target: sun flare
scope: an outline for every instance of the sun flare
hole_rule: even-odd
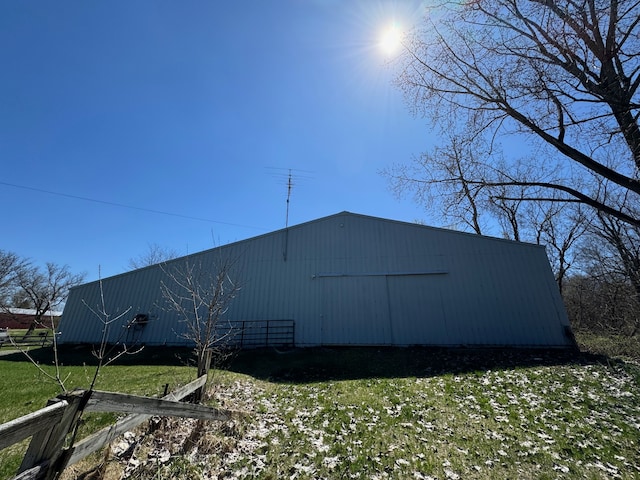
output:
[[[381,50],[385,55],[389,56],[394,54],[398,52],[402,44],[402,33],[399,27],[396,24],[392,25],[382,32],[380,39],[379,46]]]

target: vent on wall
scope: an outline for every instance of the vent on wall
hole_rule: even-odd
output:
[[[145,327],[148,322],[149,318],[148,314],[140,313],[135,315],[131,323],[135,328],[139,328],[141,329]]]

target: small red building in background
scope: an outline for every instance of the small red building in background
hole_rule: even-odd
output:
[[[28,329],[34,320],[36,315],[36,311],[32,309],[27,309],[11,308],[6,311],[0,310],[0,328],[17,329]],[[48,312],[42,316],[42,321],[43,325],[40,325],[36,328],[46,328],[51,326],[51,317],[53,315],[54,325],[58,325],[62,312],[52,311],[54,312]]]

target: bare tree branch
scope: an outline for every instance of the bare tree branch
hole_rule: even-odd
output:
[[[640,168],[640,101],[638,90],[640,83],[640,5],[639,0],[587,0],[577,3],[570,0],[490,0],[462,5],[454,1],[428,8],[423,28],[408,38],[397,81],[414,111],[422,113],[447,132],[451,129],[451,118],[456,119],[465,136],[473,138],[480,134],[496,139],[505,134],[518,134],[531,145],[550,154],[529,159],[531,171],[552,161],[563,175],[551,182],[535,177],[518,179],[539,187],[551,188],[569,195],[582,203],[633,225],[638,225],[638,219],[593,194],[601,180],[635,195],[636,201],[640,198],[638,172]],[[518,197],[505,191],[502,199]],[[525,185],[511,184],[516,192]],[[438,153],[437,145],[429,155]],[[576,183],[576,175],[583,177]]]
[[[128,265],[130,269],[137,269],[152,265],[159,264],[178,257],[179,253],[175,250],[161,246],[156,243],[148,244],[148,248],[146,252],[130,259]]]
[[[69,289],[83,282],[84,274],[72,274],[67,265],[61,266],[48,261],[44,273],[40,268],[32,266],[18,270],[16,277],[16,283],[20,290],[29,300],[31,305],[35,310],[34,320],[29,328],[29,332],[42,323],[41,318],[47,312],[60,306],[67,297]]]
[[[201,264],[194,264],[187,261],[180,266],[175,266],[170,269],[162,267],[167,279],[161,283],[162,294],[169,310],[174,311],[187,328],[182,337],[194,343],[194,349],[197,359],[198,377],[208,373],[213,356],[222,354],[234,334],[232,329],[223,327],[223,320],[232,302],[241,290],[240,285],[233,279],[235,260],[227,257],[221,257],[213,268],[207,269]],[[198,401],[204,390],[202,388],[196,396]]]

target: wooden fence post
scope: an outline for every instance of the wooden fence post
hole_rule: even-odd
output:
[[[143,414],[138,414],[130,415],[120,420],[114,424],[99,431],[81,440],[72,447],[72,451],[67,465],[72,465],[111,442],[118,436],[149,419],[152,414],[147,411]],[[206,383],[206,377],[200,377],[192,382],[165,396],[162,399],[173,402],[178,402],[202,386]],[[96,411],[102,411],[99,405],[92,405],[94,396],[88,403],[85,412]],[[224,411],[217,411],[222,415],[226,415],[231,413]],[[187,404],[181,404],[186,408]]]
[[[60,395],[54,399],[49,401],[48,405],[64,400],[68,404],[59,422],[48,429],[42,430],[33,436],[18,472],[18,474],[47,462],[46,475],[39,477],[43,480],[53,480],[63,470],[66,462],[66,452],[63,448],[68,434],[74,432],[79,417],[91,394],[91,391],[79,390]]]
[[[111,442],[114,438],[142,423],[152,415],[163,415],[196,418],[206,420],[229,420],[233,412],[213,408],[201,405],[192,405],[179,402],[194,391],[204,388],[208,377],[204,375],[160,399],[112,392],[77,390],[57,397],[49,401],[46,408],[0,425],[0,450],[32,436],[32,439],[14,480],[56,480],[67,465],[72,465]],[[134,413],[74,444],[74,439],[79,419],[83,412],[93,411]]]

